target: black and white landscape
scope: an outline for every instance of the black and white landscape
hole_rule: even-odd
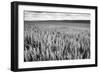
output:
[[[81,13],[63,12],[54,12],[36,11],[24,11],[24,62],[41,61],[61,60],[69,60],[86,59],[90,59],[90,40],[90,14],[88,13]]]

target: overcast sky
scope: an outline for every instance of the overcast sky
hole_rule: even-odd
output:
[[[51,20],[90,20],[90,14],[88,13],[77,13],[65,12],[67,13],[63,12],[65,13],[61,12],[47,12],[43,11],[45,12],[41,11],[42,12],[38,11],[24,11],[24,20],[29,21],[36,21],[40,20],[38,21]]]

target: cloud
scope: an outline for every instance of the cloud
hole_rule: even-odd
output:
[[[24,11],[24,20],[31,21],[35,21],[42,20],[40,21],[47,20],[90,20],[90,14],[88,13],[73,13],[69,12],[71,13],[68,12],[64,13],[58,12],[45,12],[31,11]]]

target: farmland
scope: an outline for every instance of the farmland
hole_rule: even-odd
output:
[[[59,22],[55,21],[51,22],[50,21],[46,22],[45,21],[41,22],[31,22],[29,21],[27,22],[28,21],[24,22],[24,60],[25,62],[38,61],[42,61],[59,60],[67,60],[84,59],[90,59],[90,52],[91,54],[90,49],[90,24],[86,22],[85,23],[81,22],[65,22],[61,21]]]

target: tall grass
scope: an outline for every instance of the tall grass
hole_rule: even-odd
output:
[[[90,59],[90,35],[89,31],[81,31],[78,33],[70,33],[62,32],[55,30],[50,31],[46,30],[41,30],[39,27],[39,25],[31,25],[27,24],[25,25],[24,34],[24,60],[25,62],[34,61],[41,61],[56,60],[67,60],[82,59]]]

